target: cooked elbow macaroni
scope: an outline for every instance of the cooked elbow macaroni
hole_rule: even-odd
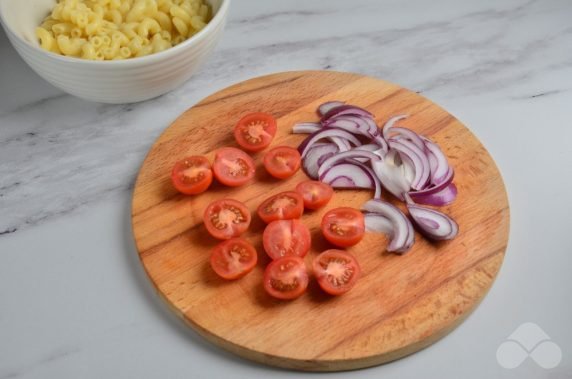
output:
[[[211,10],[205,0],[58,0],[52,11],[36,29],[36,35],[42,49],[58,54],[93,60],[113,60],[144,56],[165,50],[182,42],[204,28],[210,19]]]

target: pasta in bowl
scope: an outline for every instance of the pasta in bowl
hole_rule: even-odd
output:
[[[210,53],[222,35],[228,12],[230,0],[2,0],[0,4],[0,18],[9,39],[23,59],[42,77],[60,89],[84,99],[107,103],[129,103],[153,98],[171,90],[188,80]]]

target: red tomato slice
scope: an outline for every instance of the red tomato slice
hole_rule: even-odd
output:
[[[331,209],[323,217],[321,227],[323,234],[328,241],[333,244],[340,247],[348,247],[357,244],[363,237],[365,230],[364,217],[361,212],[353,208],[345,207]]]
[[[354,256],[344,251],[332,249],[323,252],[316,257],[313,262],[313,270],[314,274],[317,279],[320,286],[324,291],[332,295],[340,295],[350,290],[355,284],[360,275],[361,271],[360,267]]]
[[[171,175],[171,179],[174,186],[178,191],[184,194],[193,195],[205,192],[212,182],[212,173],[209,161],[204,156],[191,156],[177,162],[174,166]]]
[[[276,220],[292,219],[301,217],[303,213],[303,200],[301,195],[296,192],[290,191],[280,193],[269,198],[262,202],[258,208],[257,212],[259,216],[264,222],[269,223]]]
[[[267,225],[263,233],[263,245],[266,252],[272,259],[277,259],[286,256],[296,256],[303,257],[309,252],[311,241],[311,236],[308,228],[303,223],[298,220],[276,220]]]
[[[308,275],[304,261],[298,257],[285,257],[272,261],[267,267],[264,274],[263,284],[266,292],[270,295],[276,298],[285,300],[294,299],[298,297],[304,293],[308,284]]]
[[[233,187],[243,185],[254,177],[255,171],[255,165],[253,159],[247,154],[240,149],[229,147],[218,149],[215,155],[215,160],[213,166],[214,175],[218,181],[225,185]]]
[[[208,232],[214,237],[218,239],[228,239],[237,237],[246,231],[250,225],[251,217],[250,212],[244,204],[238,201],[231,199],[221,199],[213,202],[206,207],[204,214],[204,223]]]
[[[220,243],[212,250],[210,260],[211,266],[216,273],[221,277],[228,280],[233,280],[244,276],[254,268],[257,262],[257,253],[254,247],[247,241],[241,238],[235,238]]]
[[[265,154],[263,162],[264,166],[271,176],[280,179],[285,179],[290,177],[298,171],[301,165],[301,156],[297,149],[285,146],[280,146],[272,149]]]
[[[308,180],[300,183],[296,186],[296,191],[301,194],[303,199],[305,208],[313,210],[318,209],[324,206],[329,202],[333,195],[334,191],[330,185],[317,181]]]
[[[240,119],[234,129],[234,135],[237,142],[243,149],[252,152],[260,151],[269,146],[276,133],[277,127],[275,118],[269,114],[260,112],[256,112],[247,115]]]

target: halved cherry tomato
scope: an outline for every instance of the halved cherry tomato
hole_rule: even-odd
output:
[[[247,115],[240,119],[234,129],[234,135],[238,144],[247,151],[254,152],[260,151],[269,146],[276,133],[277,126],[275,118],[269,114],[260,112],[256,112]]]
[[[311,209],[313,210],[318,209],[324,206],[329,202],[333,195],[334,191],[332,187],[328,184],[317,181],[308,180],[300,183],[296,186],[296,191],[301,194],[303,199],[305,208]]]
[[[246,240],[242,238],[235,238],[220,243],[212,250],[210,260],[211,266],[216,273],[221,277],[228,280],[233,280],[242,277],[251,271],[255,266],[257,262],[257,253],[254,247]]]
[[[272,149],[265,154],[263,162],[265,169],[274,177],[280,179],[285,179],[290,177],[296,173],[299,169],[301,164],[301,156],[297,149],[285,146],[279,146]]]
[[[214,237],[218,239],[228,239],[237,237],[246,231],[250,225],[251,217],[250,212],[244,204],[238,201],[231,199],[224,199],[211,202],[204,211],[204,223],[209,233]]]
[[[262,202],[258,208],[257,213],[262,220],[267,223],[277,220],[300,218],[303,213],[303,201],[302,197],[299,193],[291,191],[286,191],[273,196]]]
[[[266,252],[272,259],[277,259],[286,256],[294,256],[303,257],[309,252],[311,241],[311,236],[308,228],[300,220],[276,220],[267,225],[263,233],[263,245]]]
[[[350,290],[355,284],[360,275],[361,271],[360,267],[354,256],[343,250],[330,249],[323,252],[316,257],[313,262],[313,271],[321,288],[326,292],[332,295],[340,295]]]
[[[212,182],[212,173],[209,161],[204,156],[191,156],[177,162],[174,166],[171,175],[171,179],[174,186],[178,191],[184,194],[193,195],[201,193],[205,191],[209,187]]]
[[[240,149],[229,147],[225,147],[218,150],[215,155],[215,160],[213,166],[214,175],[218,181],[225,185],[233,187],[243,185],[255,176],[255,165],[253,159],[247,154]]]
[[[353,208],[345,207],[340,207],[328,211],[323,217],[321,227],[323,234],[328,241],[333,244],[340,247],[347,247],[355,245],[362,239],[365,231],[364,217],[361,212]]]
[[[308,275],[304,261],[298,257],[289,256],[275,260],[268,265],[264,274],[263,284],[265,289],[268,294],[276,298],[285,300],[294,299],[298,297],[304,293],[308,284]]]

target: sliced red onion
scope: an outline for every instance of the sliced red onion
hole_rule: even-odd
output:
[[[381,181],[379,179],[375,174],[371,168],[360,162],[351,162],[360,167],[364,170],[368,172],[369,176],[373,179],[374,183],[374,199],[381,199],[382,189]]]
[[[318,107],[318,114],[319,116],[323,116],[328,112],[333,109],[340,106],[344,105],[344,102],[338,101],[329,101],[322,104]]]
[[[399,136],[408,140],[416,145],[422,152],[425,148],[424,142],[420,136],[415,132],[409,129],[402,127],[391,127],[387,133],[384,129],[384,136],[390,135],[392,137],[385,137],[394,139]]]
[[[408,117],[408,115],[398,115],[390,118],[384,125],[382,129],[383,129],[383,136],[386,140],[389,139],[390,135],[390,129],[399,121]]]
[[[380,148],[379,145],[372,143],[368,144],[366,144],[359,146],[355,147],[354,150],[368,151],[376,153],[379,149]]]
[[[352,188],[373,189],[375,188],[375,178],[366,170],[364,168],[352,163],[342,163],[332,167],[328,170],[320,177],[320,181],[330,185],[335,188],[343,188],[348,189]]]
[[[361,142],[352,134],[346,131],[340,129],[334,128],[325,128],[320,130],[309,135],[301,144],[298,148],[300,152],[302,158],[304,158],[307,153],[309,148],[311,148],[313,144],[324,138],[338,137],[346,140],[350,143],[356,146],[361,145]]]
[[[308,134],[313,133],[320,130],[323,126],[319,123],[311,122],[301,122],[303,123],[298,123],[293,126],[292,131],[295,134]]]
[[[323,115],[321,121],[322,123],[333,117],[337,116],[346,115],[352,115],[369,117],[373,118],[373,115],[365,109],[356,106],[350,105],[342,105],[332,109]]]
[[[350,115],[346,115],[344,116],[337,116],[332,118],[328,120],[323,123],[324,127],[334,127],[342,129],[354,134],[361,135],[371,139],[376,137],[379,133],[377,126],[371,117],[356,116]]]
[[[411,160],[414,168],[415,174],[411,187],[416,190],[420,190],[424,188],[430,177],[430,170],[429,161],[424,151],[420,149],[412,142],[404,139],[390,139],[388,141],[390,148],[399,151],[402,159],[405,160],[405,157]]]
[[[440,191],[435,193],[424,195],[423,194],[419,195],[414,192],[409,193],[411,198],[417,203],[436,206],[442,206],[447,205],[451,203],[456,199],[457,193],[457,188],[455,184],[451,182],[445,187]]]
[[[340,137],[329,137],[328,139],[338,147],[340,152],[342,152],[349,151],[352,147],[350,143],[345,139]]]
[[[429,160],[434,159],[431,169],[431,184],[438,184],[442,182],[446,177],[449,167],[448,161],[446,157],[438,145],[429,140],[425,138],[423,142],[424,142],[425,147],[429,152]]]
[[[365,213],[364,215],[365,227],[366,231],[373,232],[383,233],[391,237],[393,233],[394,229],[393,230],[393,225],[389,219],[384,216],[380,214],[374,213]]]
[[[389,148],[388,144],[387,143],[382,134],[378,134],[380,135],[375,136],[373,140],[379,146],[379,150],[380,154],[384,155],[388,152]]]
[[[318,180],[318,171],[321,164],[325,160],[332,156],[340,150],[335,144],[331,143],[315,143],[308,151],[305,157],[302,162],[302,166],[307,175],[314,180]]]
[[[410,188],[410,186],[405,177],[401,168],[394,164],[393,155],[398,154],[394,151],[390,151],[384,160],[376,161],[372,161],[371,163],[374,173],[381,182],[384,188],[397,198],[403,201],[404,199],[404,194],[408,192]]]
[[[454,177],[454,171],[451,167],[442,182],[441,181],[438,185],[434,185],[418,191],[410,191],[409,194],[414,201],[420,196],[424,196],[431,195],[437,193],[441,191],[451,183]]]
[[[393,228],[393,232],[391,236],[391,240],[387,248],[388,251],[392,252],[403,253],[409,250],[412,246],[414,242],[414,230],[410,221],[400,209],[387,202],[380,200],[369,200],[362,206],[362,210],[380,215],[388,219],[391,223]]]
[[[458,233],[458,224],[451,218],[443,213],[436,210],[427,208],[417,205],[409,198],[407,198],[407,206],[409,213],[421,232],[427,237],[436,240],[449,240],[455,238]]]
[[[323,174],[333,166],[341,162],[347,161],[347,163],[352,163],[356,160],[361,158],[372,161],[381,160],[379,156],[369,151],[364,151],[354,149],[336,154],[325,160],[320,166],[318,173],[319,177],[322,177]]]

